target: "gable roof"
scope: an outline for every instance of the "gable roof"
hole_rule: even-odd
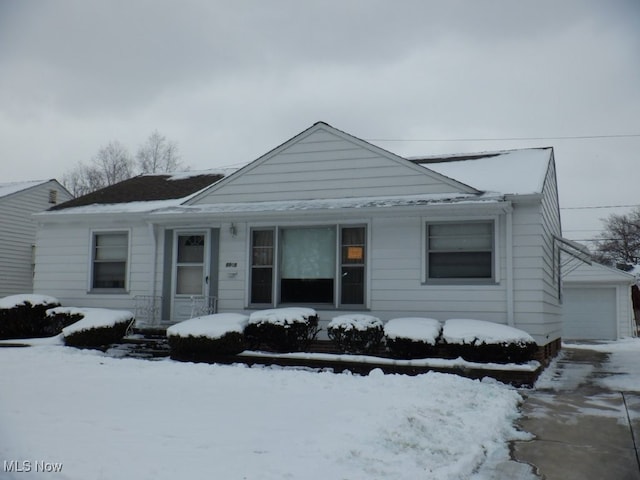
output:
[[[217,170],[213,171],[199,171],[174,174],[151,174],[137,176],[63,203],[52,208],[49,210],[59,210],[96,205],[110,205],[137,202],[153,202],[167,200],[183,199],[219,181],[225,176],[225,172]]]
[[[445,176],[436,171],[416,165],[402,157],[333,127],[325,122],[318,122],[281,144],[215,185],[207,189],[188,201],[187,205],[198,205],[204,203],[273,201],[372,196],[377,194],[376,190],[395,187],[404,194],[451,193],[480,194],[478,190],[453,178]],[[352,184],[354,180],[361,182],[358,188]],[[238,196],[239,191],[251,194]],[[260,193],[254,187],[261,184]],[[368,183],[363,189],[362,183]]]
[[[37,180],[35,181],[14,182],[6,183],[0,183],[0,198],[4,197],[38,186],[42,185],[55,180]]]
[[[549,162],[553,159],[553,148],[549,147],[537,148],[519,149],[456,155],[409,158],[412,162],[462,182],[485,192],[494,192],[503,194],[522,195],[541,193],[549,166]]]

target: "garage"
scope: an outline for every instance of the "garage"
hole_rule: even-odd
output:
[[[563,340],[614,340],[625,337],[633,336],[633,313],[631,305],[631,285],[635,283],[635,277],[622,271],[594,263],[590,265],[582,264],[565,276],[563,295]]]
[[[617,339],[616,310],[616,288],[604,287],[585,287],[583,288],[565,288],[563,302],[564,313],[563,338],[568,339],[613,340]]]

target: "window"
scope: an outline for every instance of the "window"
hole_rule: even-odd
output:
[[[365,227],[343,227],[341,231],[341,303],[345,305],[364,305],[365,254]]]
[[[447,223],[431,223],[426,225],[427,273],[427,280],[490,280],[494,278],[494,221],[484,221],[483,222]]]
[[[365,227],[340,227],[333,225],[313,227],[288,227],[264,229],[253,229],[251,239],[251,265],[250,300],[252,304],[309,304],[334,306],[339,305],[363,305],[365,297],[364,292],[365,280]]]
[[[273,286],[274,256],[274,229],[267,230],[253,230],[252,235],[251,258],[252,256],[251,279],[251,293],[250,300],[252,304],[272,304]]]
[[[107,233],[95,233],[93,237],[93,258],[92,289],[126,290],[126,280],[128,253],[128,234],[125,232],[109,232]]]

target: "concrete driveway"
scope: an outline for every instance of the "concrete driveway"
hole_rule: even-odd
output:
[[[511,455],[516,461],[530,464],[537,476],[549,480],[640,480],[640,460],[638,448],[640,439],[640,387],[628,389],[629,381],[635,382],[638,377],[629,377],[625,369],[629,369],[630,359],[637,357],[636,369],[640,372],[640,350],[632,353],[634,357],[626,356],[622,366],[615,354],[575,348],[564,348],[558,359],[545,371],[534,389],[520,392],[525,397],[519,427],[535,436],[534,440],[513,442]],[[624,376],[625,381],[616,383]]]

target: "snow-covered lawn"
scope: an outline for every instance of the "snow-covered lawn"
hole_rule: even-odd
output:
[[[173,479],[386,479],[401,480],[490,479],[482,464],[508,458],[507,440],[527,437],[513,428],[521,398],[517,391],[493,381],[475,381],[451,375],[432,373],[418,376],[384,375],[378,370],[366,376],[274,368],[259,368],[111,358],[97,352],[64,347],[49,340],[38,340],[36,346],[25,348],[0,348],[0,462],[0,478],[23,479],[30,478],[154,480]],[[62,463],[62,473],[34,473],[39,462]],[[32,473],[15,473],[15,466],[26,466],[28,461]],[[3,471],[13,466],[14,474]]]

